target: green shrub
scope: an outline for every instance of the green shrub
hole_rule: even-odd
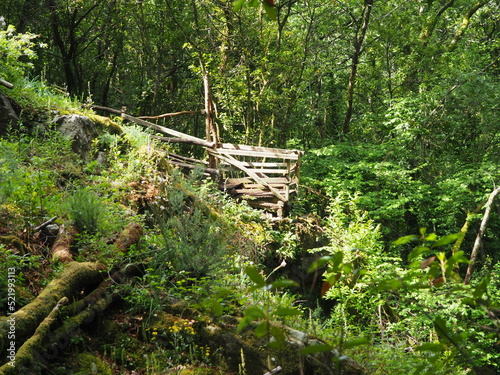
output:
[[[78,230],[87,232],[91,234],[95,234],[99,231],[104,212],[104,205],[97,195],[87,188],[78,188],[68,200],[69,215]]]

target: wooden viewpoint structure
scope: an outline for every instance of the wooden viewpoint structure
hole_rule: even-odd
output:
[[[297,194],[299,182],[300,162],[303,151],[226,143],[219,143],[217,133],[207,114],[207,141],[148,121],[144,119],[159,118],[180,114],[200,112],[181,112],[157,116],[135,117],[118,110],[94,105],[93,108],[121,115],[124,119],[169,136],[170,137],[152,136],[155,138],[164,141],[175,143],[188,143],[204,147],[208,154],[208,161],[195,159],[172,153],[168,153],[166,156],[170,163],[184,169],[200,169],[205,175],[210,176],[219,182],[219,188],[235,198],[246,200],[253,207],[264,209],[281,217],[285,214],[291,200]]]
[[[223,143],[205,140],[167,128],[127,114],[121,113],[122,117],[127,120],[156,131],[171,136],[167,137],[154,137],[163,141],[190,143],[204,147],[209,155],[209,161],[198,160],[171,153],[166,155],[171,163],[180,167],[190,169],[199,168],[206,174],[218,179],[220,188],[235,198],[244,199],[253,207],[261,208],[274,213],[279,217],[283,216],[290,201],[297,193],[299,181],[300,161],[303,151]]]

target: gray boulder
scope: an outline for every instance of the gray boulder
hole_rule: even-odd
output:
[[[5,135],[11,129],[16,127],[18,123],[19,119],[18,115],[15,110],[10,100],[4,95],[0,94],[0,136]]]
[[[85,159],[88,157],[92,147],[92,142],[98,135],[96,124],[86,116],[78,115],[72,114],[74,115],[65,115],[57,116],[52,120],[56,125],[56,129],[66,138],[72,141],[72,148],[74,152],[80,155]]]

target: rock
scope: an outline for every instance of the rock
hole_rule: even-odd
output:
[[[7,134],[7,132],[18,124],[19,118],[13,105],[9,98],[4,95],[0,94],[0,136]]]
[[[57,124],[57,130],[66,138],[72,141],[72,148],[74,152],[82,156],[82,158],[86,159],[92,147],[92,140],[98,136],[97,129],[95,123],[86,116],[78,115],[72,114],[74,115],[65,115],[57,116],[53,119],[53,123]]]

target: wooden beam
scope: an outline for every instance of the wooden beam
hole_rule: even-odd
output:
[[[250,177],[254,179],[258,183],[260,183],[266,186],[272,193],[274,195],[281,201],[286,202],[286,198],[281,195],[280,192],[275,189],[264,179],[259,176],[254,172],[243,166],[240,162],[230,155],[225,155],[215,152],[212,150],[208,150],[211,154],[224,161],[238,168],[244,172]]]
[[[146,121],[129,115],[122,112],[122,117],[127,120],[131,121],[145,127],[147,127],[162,133],[181,138],[188,140],[193,144],[203,146],[208,148],[212,148],[214,146],[214,142],[208,142],[202,139],[180,132]]]
[[[217,148],[216,151],[221,154],[230,155],[244,156],[264,158],[270,158],[290,160],[299,160],[301,154],[289,152],[282,152],[278,149],[254,150],[233,149]],[[259,147],[259,149],[265,149],[263,148]]]
[[[171,113],[168,113],[156,116],[140,116],[137,118],[144,119],[158,119],[180,115],[187,114],[202,114],[206,111],[202,110],[197,110],[199,111],[183,111]]]

